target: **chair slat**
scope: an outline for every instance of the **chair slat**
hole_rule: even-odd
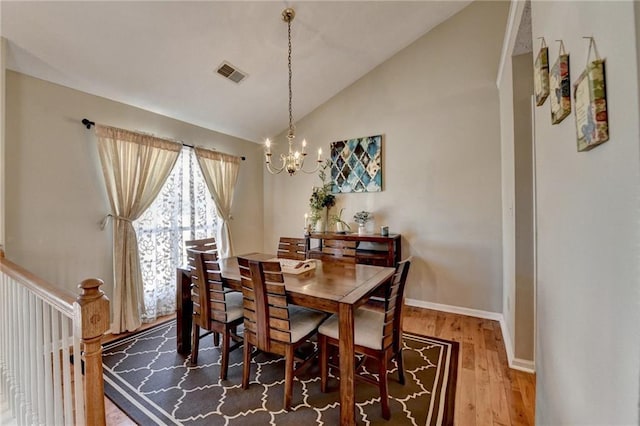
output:
[[[268,294],[268,303],[270,306],[281,307],[287,307],[287,301],[286,296],[280,295],[276,295]]]
[[[270,331],[270,338],[281,342],[289,343],[291,340],[291,334],[288,332],[276,329],[271,328]]]
[[[288,310],[286,307],[282,307],[270,306],[270,316],[276,318],[285,320],[289,320],[289,315]]]
[[[280,237],[277,253],[278,258],[298,260],[306,260],[306,241],[304,238],[300,238]]]
[[[265,287],[268,294],[275,295],[279,295],[286,296],[286,289],[284,285],[282,284],[277,284],[265,283]]]

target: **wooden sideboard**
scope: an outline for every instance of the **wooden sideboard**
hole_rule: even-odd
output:
[[[307,258],[318,259],[322,257],[322,248],[325,240],[331,240],[354,241],[357,243],[355,253],[356,263],[380,266],[385,266],[394,267],[402,260],[401,255],[401,234],[391,234],[387,236],[383,236],[379,234],[370,234],[360,235],[356,233],[336,234],[338,233],[312,233],[306,237],[307,245]]]

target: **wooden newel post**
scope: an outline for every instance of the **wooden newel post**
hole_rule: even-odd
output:
[[[85,424],[90,425],[105,425],[104,387],[102,361],[102,337],[109,328],[110,311],[108,299],[99,287],[104,284],[102,280],[96,279],[87,279],[80,284],[81,292],[74,305],[75,313],[74,325],[82,329],[75,332],[82,336],[83,352],[83,357],[85,364],[84,390],[85,402]]]

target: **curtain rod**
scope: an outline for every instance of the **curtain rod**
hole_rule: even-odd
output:
[[[91,129],[92,126],[95,126],[95,122],[91,121],[87,118],[83,118],[81,122],[87,129]],[[187,144],[181,141],[177,141],[179,142],[184,146],[192,148],[196,148],[195,147],[194,145]],[[245,161],[246,160],[245,156],[240,156],[241,160]]]

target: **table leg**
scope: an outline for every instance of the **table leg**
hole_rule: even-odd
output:
[[[353,305],[349,304],[339,304],[339,356],[340,378],[340,400],[341,404],[340,409],[340,423],[342,426],[355,424],[355,377],[354,342],[354,328]]]
[[[192,323],[193,307],[190,294],[191,290],[191,281],[187,271],[178,268],[176,272],[176,334],[177,352],[186,355],[191,352],[191,335]]]

